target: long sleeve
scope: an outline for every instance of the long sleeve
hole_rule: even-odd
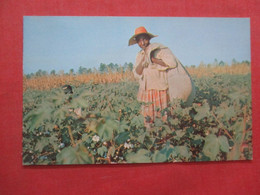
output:
[[[143,74],[138,74],[137,71],[138,68],[144,68],[148,67],[149,63],[148,58],[147,60],[147,56],[145,56],[145,53],[142,49],[137,55],[136,57],[136,61],[134,66],[133,69],[134,76],[139,79],[141,78]]]

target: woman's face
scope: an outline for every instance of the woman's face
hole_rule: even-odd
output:
[[[137,45],[138,43],[139,47],[143,49],[144,50],[147,48],[150,43],[150,37],[148,35],[144,34],[142,35],[140,35],[136,37]]]

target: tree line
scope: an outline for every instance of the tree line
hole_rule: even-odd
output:
[[[28,78],[41,76],[54,75],[76,75],[96,73],[100,73],[119,72],[132,71],[133,69],[133,64],[132,62],[128,63],[126,62],[123,66],[115,63],[108,63],[110,64],[101,63],[98,68],[87,68],[83,66],[80,66],[76,72],[73,68],[68,71],[70,72],[65,73],[64,70],[57,71],[55,70],[51,70],[50,72],[43,70],[39,69],[37,72],[24,75]],[[204,66],[210,67],[215,66],[228,66],[228,64],[223,61],[218,61],[216,58],[213,63],[209,64],[206,64],[202,61],[198,66]],[[246,64],[249,66],[251,63],[247,60],[240,62],[239,63],[236,59],[232,59],[232,61],[231,65]],[[195,68],[198,67],[195,65],[190,65],[191,68]],[[190,66],[186,66],[184,67],[188,67]]]
[[[50,72],[43,70],[40,69],[34,73],[26,74],[25,76],[28,78],[41,76],[54,75],[74,75],[79,74],[79,75],[83,74],[100,73],[119,72],[133,71],[133,63],[128,63],[126,62],[123,66],[118,64],[110,63],[109,64],[101,63],[98,68],[87,68],[83,66],[80,66],[76,72],[73,68],[69,70],[70,71],[65,73],[64,70],[57,71],[55,70],[51,70]]]

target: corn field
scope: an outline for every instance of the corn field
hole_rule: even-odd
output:
[[[23,82],[23,90],[25,91],[28,89],[43,90],[47,90],[60,87],[63,85],[68,84],[76,86],[87,83],[91,83],[95,84],[102,83],[118,83],[122,81],[133,81],[135,80],[134,76],[132,72],[128,70],[124,72],[123,71],[117,72],[99,73],[80,74],[58,75],[49,75],[33,77],[28,79],[24,75]],[[251,72],[250,65],[244,63],[240,63],[242,64],[237,64],[229,66],[228,65],[222,66],[208,66],[202,65],[195,67],[188,67],[186,68],[189,73],[192,77],[200,78],[206,76],[213,76],[217,74],[243,75],[245,75]]]

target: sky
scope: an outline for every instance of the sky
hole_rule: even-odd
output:
[[[23,41],[23,70],[25,74],[34,73],[40,69],[50,72],[52,70],[58,71],[63,70],[68,73],[70,69],[77,71],[80,66],[87,68],[98,68],[101,63],[107,64],[112,63],[122,65],[126,63],[135,62],[136,55],[140,49],[137,44],[128,47],[128,42],[137,27],[144,26],[148,32],[159,36],[151,39],[151,43],[156,42],[160,43],[170,48],[177,58],[186,66],[194,65],[198,65],[202,62],[206,64],[213,63],[215,59],[231,64],[233,58],[240,62],[244,60],[251,61],[250,52],[250,18],[202,18],[180,17],[93,17],[87,16],[83,17],[71,16],[24,16]]]

